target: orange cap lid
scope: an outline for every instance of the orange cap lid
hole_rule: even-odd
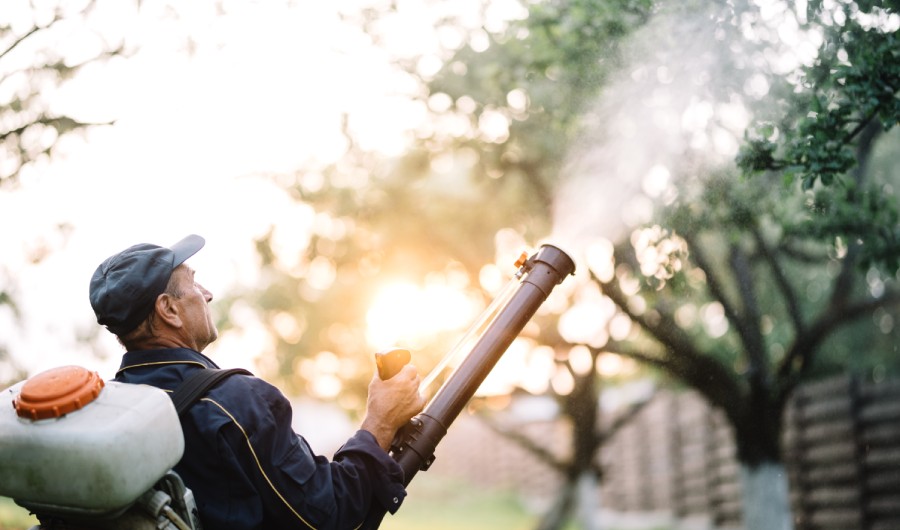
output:
[[[83,407],[93,401],[100,393],[104,386],[104,382],[97,373],[78,366],[64,366],[45,371],[30,378],[23,386],[18,396],[14,399],[13,404],[18,416],[35,420],[59,417]]]
[[[517,260],[515,261],[514,265],[517,269],[518,268],[522,267],[527,261],[528,257],[528,252],[523,250]]]

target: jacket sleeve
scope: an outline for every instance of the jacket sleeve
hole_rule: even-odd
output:
[[[242,474],[252,482],[262,501],[267,526],[282,528],[351,529],[360,526],[374,501],[391,513],[396,512],[406,495],[401,467],[378,445],[372,433],[360,429],[335,454],[332,460],[314,453],[308,443],[292,429],[292,410],[289,402],[275,387],[259,379],[248,377],[233,377],[228,386],[244,386],[242,399],[231,402],[236,410],[228,413],[234,421],[223,425],[220,434],[223,443],[228,446],[228,458],[237,459]]]

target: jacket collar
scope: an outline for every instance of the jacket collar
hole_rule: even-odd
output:
[[[124,354],[117,375],[126,370],[134,368],[152,366],[176,364],[182,364],[195,365],[201,368],[211,368],[215,369],[219,368],[213,361],[201,353],[187,348],[165,348],[167,349],[144,350],[129,351]]]

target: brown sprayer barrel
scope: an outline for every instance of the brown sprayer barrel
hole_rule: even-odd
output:
[[[574,261],[564,252],[553,245],[544,245],[522,265],[522,275],[516,291],[505,305],[501,308],[467,355],[448,378],[422,412],[411,419],[409,423],[399,431],[391,447],[391,455],[400,465],[404,472],[404,484],[408,485],[419,470],[427,470],[433,461],[436,447],[446,434],[447,430],[463,409],[507,349],[558,284],[575,270]],[[386,512],[374,506],[362,528],[373,529],[378,527]]]

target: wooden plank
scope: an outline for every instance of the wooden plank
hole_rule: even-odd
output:
[[[852,461],[856,459],[856,447],[854,441],[852,440],[837,440],[828,445],[823,445],[809,449],[806,453],[804,458],[806,463],[811,464],[817,464],[832,465],[843,462]]]
[[[815,528],[826,530],[824,529],[846,530],[860,527],[860,517],[857,510],[849,509],[820,509],[811,513],[808,519],[809,523]]]
[[[874,449],[867,452],[864,457],[866,468],[875,469],[888,469],[892,470],[900,468],[900,447]]]
[[[873,384],[869,383],[859,385],[860,396],[868,401],[895,401],[900,400],[900,385],[895,381],[890,382]]]
[[[891,400],[868,403],[861,411],[861,419],[864,424],[868,424],[892,421],[900,421],[900,400]]]
[[[866,512],[869,516],[876,518],[891,518],[900,516],[900,499],[895,495],[883,495],[871,499],[865,506]]]
[[[813,467],[798,479],[803,481],[805,485],[825,485],[849,483],[854,483],[857,479],[857,466],[853,463],[843,463]]]
[[[900,517],[891,518],[881,519],[876,520],[871,523],[870,530],[895,530],[900,529]]]
[[[896,422],[892,422],[883,423],[867,426],[862,434],[862,442],[867,445],[874,446],[890,446],[895,447],[900,446],[900,421]]]
[[[854,424],[850,417],[838,418],[832,421],[812,423],[801,431],[799,430],[795,435],[797,441],[807,445],[816,445],[829,442],[838,439],[851,439],[854,433]]]
[[[866,489],[871,492],[876,493],[886,492],[891,494],[900,496],[900,470],[886,470],[877,468],[870,471],[866,483]]]
[[[836,395],[825,397],[802,408],[798,413],[798,420],[802,422],[814,422],[833,419],[839,419],[847,417],[851,414],[852,408],[851,399],[846,395]]]
[[[804,384],[795,391],[795,399],[802,401],[806,399],[817,399],[823,396],[838,394],[846,394],[849,385],[850,377],[842,376],[826,379],[819,381],[808,382]]]
[[[841,488],[837,487],[821,488],[815,489],[809,492],[804,503],[807,506],[817,506],[833,508],[847,507],[853,509],[859,504],[860,499],[858,489],[853,486],[849,486]]]

